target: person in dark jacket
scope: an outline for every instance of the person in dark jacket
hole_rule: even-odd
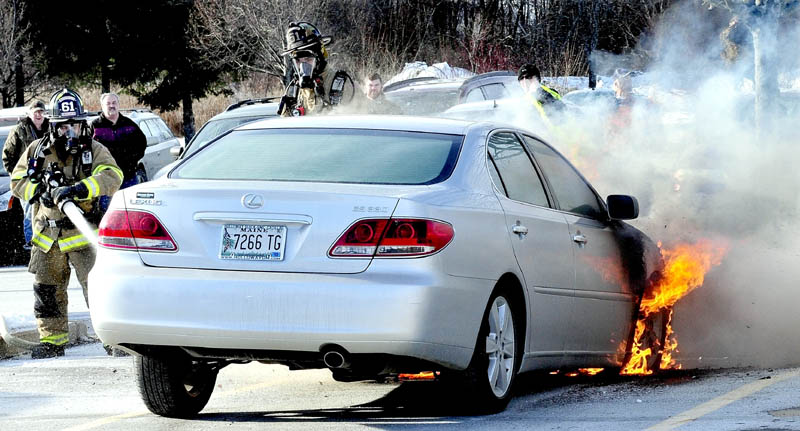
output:
[[[146,136],[135,122],[119,112],[119,96],[114,93],[103,93],[100,99],[102,113],[91,125],[93,139],[101,143],[108,149],[125,176],[120,190],[140,183],[136,174],[138,162],[144,156],[147,145]],[[100,208],[103,213],[107,210],[110,200],[110,196],[101,196],[100,201]]]
[[[29,105],[27,117],[21,120],[10,132],[4,144],[2,158],[4,169],[10,174],[13,170],[22,154],[24,154],[29,144],[35,140],[42,138],[49,131],[49,120],[44,116],[45,108],[45,104],[40,100],[35,100]],[[24,248],[30,250],[32,246],[31,242],[32,238],[32,217],[31,204],[22,200],[22,206],[24,214],[23,227],[25,242]]]
[[[546,86],[541,83],[541,74],[537,66],[531,63],[522,66],[518,72],[518,80],[525,93],[525,95],[538,112],[542,119],[548,126],[552,126],[550,119],[548,114],[554,111],[561,111],[564,107],[561,96],[557,91]]]
[[[374,72],[369,78],[365,80],[364,91],[366,100],[365,103],[366,112],[372,114],[400,114],[400,108],[387,100],[383,91],[383,82],[381,76]]]

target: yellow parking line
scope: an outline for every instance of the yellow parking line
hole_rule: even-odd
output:
[[[98,419],[94,421],[83,424],[77,425],[73,427],[65,428],[64,431],[82,431],[96,428],[125,419],[148,415],[152,413],[144,409],[143,411],[132,412]],[[225,397],[236,394],[272,386],[289,381],[294,379],[286,377],[271,380],[267,382],[251,385],[215,394],[216,397]]]
[[[649,431],[661,431],[674,429],[719,409],[727,405],[761,390],[769,386],[800,375],[800,368],[768,379],[759,380],[743,385],[736,389],[679,414],[668,419],[647,429]]]

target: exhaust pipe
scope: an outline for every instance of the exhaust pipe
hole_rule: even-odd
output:
[[[328,368],[335,369],[349,368],[350,366],[349,356],[344,349],[338,348],[340,349],[333,349],[329,350],[323,354],[323,362]]]

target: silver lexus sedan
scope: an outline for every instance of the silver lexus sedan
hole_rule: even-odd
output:
[[[562,155],[530,132],[498,123],[392,116],[345,117],[326,116],[259,121],[231,130],[173,168],[166,177],[117,192],[100,226],[98,258],[89,278],[92,325],[103,342],[133,353],[141,396],[152,413],[173,417],[191,417],[205,407],[222,366],[249,361],[286,364],[292,369],[329,368],[338,381],[392,378],[400,373],[434,372],[437,379],[456,385],[468,404],[486,413],[503,409],[509,401],[517,374],[528,370],[580,367],[620,367],[628,350],[642,289],[654,268],[653,245],[645,235],[620,220],[638,217],[638,201],[627,195],[600,196]]]

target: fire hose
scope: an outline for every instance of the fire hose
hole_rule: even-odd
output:
[[[84,212],[71,200],[65,200],[59,204],[59,208],[62,213],[64,213],[89,241],[92,247],[96,246],[98,240],[97,236],[91,226],[83,216]]]

